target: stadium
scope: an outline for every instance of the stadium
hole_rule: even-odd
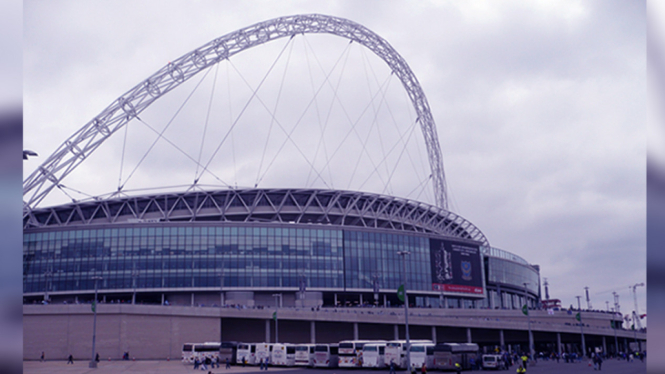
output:
[[[444,173],[435,128],[424,93],[403,59],[384,40],[360,25],[339,18],[317,15],[281,17],[224,36],[172,62],[128,92],[72,136],[24,182],[24,302],[25,358],[35,358],[46,348],[48,357],[87,356],[90,352],[89,338],[92,334],[91,302],[97,298],[99,321],[95,320],[101,357],[117,358],[129,350],[137,358],[176,358],[184,342],[223,341],[269,341],[277,339],[275,310],[279,310],[281,342],[327,342],[362,338],[391,339],[405,336],[398,288],[405,283],[409,305],[415,309],[411,337],[477,343],[484,347],[526,347],[535,340],[537,350],[579,350],[579,328],[564,309],[543,310],[539,267],[516,255],[493,246],[476,225],[447,208]],[[416,110],[426,141],[437,205],[384,194],[348,190],[305,188],[259,188],[189,189],[185,191],[99,198],[40,208],[38,203],[107,137],[132,120],[153,101],[203,69],[254,45],[302,33],[329,33],[361,43],[385,60],[400,78]],[[611,330],[610,322],[619,326],[622,318],[606,313],[584,312],[587,347],[602,347],[607,351],[627,347],[631,332]],[[525,303],[532,312],[528,325],[522,310]]]

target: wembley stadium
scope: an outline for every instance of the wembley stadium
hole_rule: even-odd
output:
[[[557,304],[543,304],[539,266],[515,254],[493,246],[478,227],[448,207],[446,185],[436,127],[422,88],[403,58],[381,37],[359,24],[340,18],[314,14],[283,17],[252,25],[216,39],[172,61],[114,101],[69,138],[23,181],[23,293],[24,359],[37,359],[44,350],[49,358],[90,357],[90,337],[102,357],[117,360],[128,352],[138,359],[179,358],[183,344],[222,341],[267,342],[278,341],[294,343],[337,342],[346,339],[398,339],[405,336],[404,286],[409,313],[411,338],[437,341],[477,343],[483,350],[501,349],[581,352],[596,348],[608,352],[629,349],[628,340],[645,343],[646,333],[621,330],[621,314],[579,310],[580,324]],[[179,192],[158,192],[135,194],[115,193],[49,206],[42,204],[51,191],[64,189],[62,181],[103,142],[141,114],[152,103],[198,73],[242,51],[280,38],[287,39],[307,33],[328,34],[347,39],[373,51],[400,81],[417,116],[413,127],[422,131],[431,173],[425,180],[432,187],[434,203],[357,189],[200,187],[197,182]]]

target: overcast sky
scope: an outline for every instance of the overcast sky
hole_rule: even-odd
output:
[[[25,163],[26,176],[62,142],[125,92],[174,59],[222,35],[254,23],[292,14],[317,13],[342,17],[364,25],[387,40],[409,64],[429,100],[442,151],[451,209],[480,227],[493,246],[510,251],[541,267],[541,278],[548,278],[550,297],[561,299],[564,306],[577,305],[576,295],[584,295],[584,286],[589,286],[592,307],[604,310],[614,290],[620,295],[621,311],[628,314],[635,308],[628,286],[646,281],[646,54],[645,5],[641,2],[538,1],[419,1],[159,1],[24,1],[24,148],[39,152],[40,157]],[[330,67],[343,54],[348,42],[308,36],[294,39],[292,47],[282,40],[240,54],[209,74],[235,78],[232,98],[221,99],[226,86],[207,83],[191,113],[206,113],[213,87],[217,99],[241,103],[251,93],[233,70],[242,67],[262,74],[241,73],[255,88],[266,69],[253,66],[261,59],[269,67],[281,50],[293,52],[292,63],[303,68],[303,54],[317,51],[322,65]],[[408,156],[426,163],[421,131],[416,128],[393,182],[396,186],[384,192],[379,184],[347,183],[348,173],[331,172],[333,187],[366,189],[405,196],[418,187],[428,171],[418,171],[413,179],[408,173]],[[88,191],[106,174],[111,175],[100,190],[109,191],[117,188],[124,132],[114,135],[114,145],[80,167],[83,176],[62,183]],[[241,133],[224,147],[224,160],[235,158],[220,175],[242,174],[243,166],[261,163],[263,140],[243,144]],[[400,118],[400,112],[412,115],[398,81],[376,67],[376,85],[390,78],[390,105],[406,137],[412,123]],[[160,175],[195,174],[191,168],[176,169],[177,161],[166,160],[137,171],[136,183],[160,180]],[[372,175],[377,159],[361,153],[363,135],[352,134],[346,145],[356,150],[357,175]],[[166,123],[178,104],[165,96],[143,120],[152,124]],[[344,69],[350,81],[366,79],[363,64],[370,54],[356,46],[348,53],[358,59]],[[302,112],[288,113],[298,97],[286,90],[276,114],[286,124]],[[371,83],[364,83],[357,88],[365,94],[362,106],[348,107],[355,119],[367,105]],[[297,75],[286,75],[276,68],[272,91],[283,77],[293,84],[300,82]],[[250,179],[222,178],[230,184],[251,185],[258,173],[252,168]],[[285,166],[278,161],[272,167],[272,184],[278,184]],[[639,311],[646,313],[646,289],[638,288]],[[289,174],[292,183],[308,183],[309,170],[306,175]],[[431,203],[431,191],[408,195]],[[190,138],[184,130],[171,130],[169,138]],[[321,148],[319,143],[303,141],[306,130],[298,138],[304,147]],[[363,100],[348,88],[342,93],[351,101]],[[342,139],[348,130],[328,131],[327,136]],[[199,134],[190,141],[193,156],[202,138]],[[151,145],[138,125],[132,134]],[[160,157],[178,153],[164,146]],[[310,91],[317,79],[301,81]],[[373,174],[380,183],[391,172]],[[274,138],[283,139],[283,133],[273,126]],[[205,144],[207,155],[214,150],[215,143]],[[366,144],[379,154],[377,141]],[[199,79],[193,78],[182,99]],[[251,113],[263,111],[256,102]],[[272,157],[266,152],[263,169]],[[167,119],[158,117],[171,108]],[[287,161],[296,153],[285,153]]]

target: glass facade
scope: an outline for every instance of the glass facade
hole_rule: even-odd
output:
[[[539,280],[539,273],[534,269],[529,266],[525,266],[514,262],[510,260],[505,260],[500,258],[488,257],[488,281],[489,283],[506,285],[520,290],[524,290],[524,283],[528,283],[526,287],[528,292],[538,295],[540,287]],[[507,303],[513,303],[513,300],[503,300]]]
[[[218,226],[169,225],[156,227],[118,227],[99,229],[78,229],[38,232],[27,231],[24,235],[24,293],[63,291],[88,290],[94,289],[92,274],[102,275],[103,280],[99,285],[99,289],[219,288],[223,279],[223,288],[266,288],[299,287],[300,279],[305,279],[307,288],[344,289],[372,289],[375,277],[382,289],[396,289],[401,282],[402,262],[396,251],[410,251],[407,261],[410,290],[431,291],[431,283],[428,239],[416,236],[346,230],[296,227]]]

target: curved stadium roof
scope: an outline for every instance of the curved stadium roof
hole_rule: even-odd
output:
[[[80,225],[86,226],[104,224],[174,222],[202,222],[307,223],[348,227],[384,229],[418,233],[427,233],[478,241],[488,248],[489,242],[480,229],[459,215],[435,206],[412,200],[364,192],[333,190],[303,189],[229,189],[221,190],[158,194],[88,201],[31,210],[24,218],[24,228],[57,227]]]

